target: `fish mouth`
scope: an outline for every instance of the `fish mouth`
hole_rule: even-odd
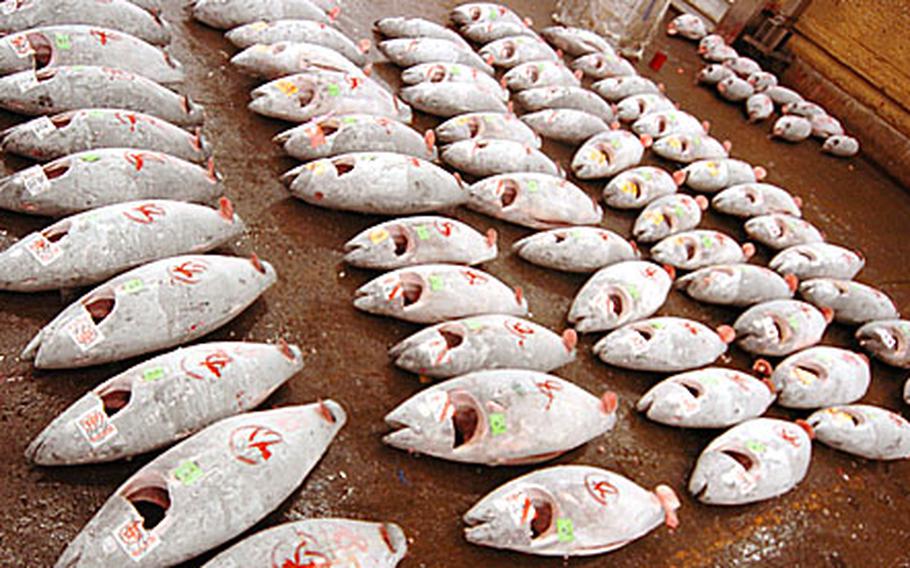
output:
[[[559,508],[554,498],[544,491],[537,488],[530,488],[524,491],[522,513],[518,524],[527,530],[527,536],[533,544],[552,534],[556,531],[556,521],[558,517]],[[496,531],[501,522],[494,507],[487,506],[480,514],[469,511],[464,518],[464,522],[469,527],[465,529],[465,536],[468,541],[477,544],[493,543],[498,535]]]
[[[908,348],[907,342],[901,335],[888,327],[882,327],[864,332],[858,339],[860,344],[863,348],[873,352],[879,350],[892,353],[896,355],[902,354],[906,352]]]

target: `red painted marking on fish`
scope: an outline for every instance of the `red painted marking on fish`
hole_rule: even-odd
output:
[[[144,204],[123,212],[124,216],[133,221],[142,224],[150,224],[154,222],[156,217],[162,217],[167,215],[165,209],[160,206],[151,203],[149,204]]]
[[[684,322],[683,327],[689,331],[692,335],[698,335],[698,329],[692,323],[688,322]]]
[[[785,427],[781,427],[779,431],[779,436],[794,447],[799,448],[801,444],[797,435],[790,433]]]
[[[469,285],[484,284],[488,281],[487,277],[481,274],[475,272],[469,269],[467,269],[462,271],[462,273],[468,281]]]
[[[250,465],[257,465],[267,462],[273,455],[270,447],[284,442],[280,433],[263,426],[250,425],[238,428],[230,434],[230,447],[234,457],[243,463]]]
[[[207,264],[197,261],[189,260],[168,268],[168,272],[172,279],[188,284],[197,284],[200,280],[200,275],[206,272],[208,268]]]
[[[311,550],[309,546],[317,546],[316,538],[301,531],[297,533],[300,540],[296,545],[285,542],[277,543],[271,552],[271,568],[329,568],[333,562],[323,553],[316,550]],[[293,546],[293,551],[288,552],[287,548]]]
[[[103,46],[107,44],[109,40],[114,39],[114,36],[105,31],[94,29],[90,30],[90,35],[98,39],[99,43]]]
[[[454,226],[451,222],[447,221],[435,221],[434,225],[439,233],[445,237],[449,237],[452,233]]]
[[[653,268],[655,267],[650,267],[645,268],[643,272],[646,277],[653,278],[657,273],[657,269]]]
[[[547,381],[536,383],[538,388],[548,399],[548,401],[545,410],[549,410],[555,397],[554,393],[562,390],[562,386],[553,381],[547,380]]]
[[[524,347],[525,339],[529,336],[534,334],[535,332],[533,328],[519,321],[505,321],[504,324],[505,328],[511,333],[519,338],[518,344],[520,347]]]
[[[527,520],[532,504],[531,500],[526,496],[524,500],[522,514],[520,524],[524,524]]]
[[[212,375],[216,378],[221,378],[223,369],[235,360],[224,350],[219,349],[209,354],[203,360],[198,362],[198,366],[204,368]],[[205,379],[204,375],[194,372],[186,367],[187,359],[181,360],[181,369],[190,377],[199,380]]]
[[[124,155],[126,160],[135,167],[137,172],[141,171],[145,165],[146,161],[152,162],[165,163],[166,159],[162,156],[156,153],[144,152],[125,152]]]
[[[606,479],[597,475],[589,475],[584,479],[585,486],[591,496],[602,505],[608,505],[608,497],[618,495],[619,491],[615,486]]]
[[[133,113],[122,113],[118,112],[114,115],[120,122],[124,124],[128,124],[130,128],[130,132],[135,132],[138,121],[138,117]]]

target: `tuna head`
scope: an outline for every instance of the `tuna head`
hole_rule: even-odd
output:
[[[614,176],[621,171],[640,163],[645,147],[650,143],[647,137],[640,139],[627,131],[621,130],[615,130],[596,135],[583,144],[572,158],[571,168],[575,175],[581,179],[594,179]]]
[[[643,261],[627,261],[611,265],[596,272],[582,288],[574,300],[569,311],[568,320],[580,332],[584,333],[614,329],[630,321],[650,316],[665,303],[672,281],[672,270],[666,271],[654,263]]]
[[[886,409],[869,405],[853,404],[849,405],[830,407],[813,413],[807,420],[814,430],[819,440],[828,446],[869,459],[881,459],[885,460],[910,458],[910,423],[900,415]]]
[[[885,320],[868,323],[859,328],[856,333],[856,337],[862,347],[872,353],[881,360],[890,365],[902,368],[910,368],[910,320]]]
[[[820,311],[810,304],[795,300],[775,300],[755,305],[742,313],[734,324],[740,347],[752,353],[774,356],[782,356],[815,344],[820,340],[833,315],[830,309]]]

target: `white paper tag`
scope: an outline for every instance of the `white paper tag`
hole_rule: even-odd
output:
[[[32,121],[30,125],[32,133],[40,140],[41,140],[57,130],[57,129],[53,122],[46,116],[41,117]]]
[[[38,233],[27,241],[26,248],[37,261],[43,266],[47,266],[63,255],[63,249],[58,245],[50,241],[40,233]]]
[[[76,420],[77,426],[80,431],[92,447],[98,447],[117,434],[117,429],[109,420],[102,407],[100,406],[85,413]]]
[[[65,325],[64,330],[79,347],[82,351],[86,351],[103,340],[104,336],[94,322],[90,314],[83,309],[82,313],[71,320]]]
[[[0,3],[0,13],[5,15],[9,15],[15,12],[17,8],[17,0],[7,0]]]
[[[8,36],[7,41],[8,44],[18,58],[25,58],[35,53],[25,34],[17,34],[15,35]]]
[[[27,192],[32,196],[36,196],[48,190],[51,186],[50,181],[47,177],[42,166],[36,165],[23,171],[19,174]]]
[[[134,561],[139,561],[157,547],[160,541],[156,535],[150,533],[145,529],[141,517],[128,520],[115,530],[114,537],[116,541],[127,555]]]
[[[34,71],[22,72],[17,78],[16,82],[21,93],[24,93],[30,90],[39,84],[37,76]]]

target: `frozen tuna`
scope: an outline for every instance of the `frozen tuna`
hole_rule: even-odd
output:
[[[536,111],[554,108],[566,108],[580,110],[592,114],[608,123],[614,121],[614,114],[612,108],[600,97],[592,91],[579,87],[553,86],[523,90],[514,97],[527,111]]]
[[[413,66],[402,71],[401,76],[402,82],[408,85],[415,85],[423,83],[461,83],[468,84],[481,91],[486,95],[495,97],[505,103],[509,101],[509,93],[496,79],[474,67],[457,63],[443,63],[426,63]]]
[[[641,94],[661,94],[661,86],[646,78],[636,75],[628,75],[624,76],[610,77],[596,82],[592,85],[592,89],[605,99],[612,102],[617,102],[628,97]]]
[[[31,443],[25,453],[31,463],[48,466],[107,462],[139,455],[173,443],[219,420],[254,408],[303,367],[301,352],[296,346],[241,342],[216,342],[195,345],[158,356],[126,370],[97,386],[58,415]]]
[[[725,61],[723,64],[731,69],[740,77],[747,78],[754,74],[763,72],[761,66],[755,61],[747,57],[738,57],[736,58]]]
[[[834,313],[834,319],[840,323],[851,324],[863,324],[869,321],[895,319],[900,317],[892,300],[880,290],[864,284],[850,280],[827,278],[816,278],[801,283],[799,290],[802,297],[817,307],[831,309]]]
[[[754,369],[769,376],[778,392],[778,403],[783,407],[803,409],[850,403],[860,399],[866,394],[871,378],[869,362],[866,357],[841,348],[826,346],[816,346],[798,352],[786,358],[772,371],[771,364],[763,360],[756,361]]]
[[[679,525],[675,512],[680,503],[672,488],[659,484],[652,493],[623,476],[601,468],[579,465],[564,465],[537,470],[506,483],[483,498],[465,514],[465,538],[473,544],[512,550],[528,554],[559,557],[590,556],[615,550],[665,524],[672,529]]]
[[[734,102],[744,101],[754,94],[754,89],[752,85],[745,80],[736,76],[732,76],[724,79],[717,83],[716,88],[719,94],[725,99]]]
[[[687,39],[698,41],[707,35],[707,31],[705,23],[701,18],[693,14],[688,14],[684,13],[673,19],[667,26],[667,34],[672,36],[679,35]]]
[[[758,265],[739,263],[709,266],[695,271],[680,278],[677,282],[677,286],[691,297],[699,301],[714,304],[742,307],[773,300],[792,298],[798,284],[797,279],[791,275],[784,277],[773,271]]]
[[[774,74],[762,71],[757,71],[748,76],[747,80],[754,88],[757,93],[761,93],[765,90],[778,84],[778,79]]]
[[[645,115],[654,112],[669,111],[673,111],[677,110],[675,104],[663,94],[646,93],[640,94],[632,95],[622,99],[616,106],[617,117],[621,120],[627,122],[633,122]]]
[[[633,123],[631,128],[637,134],[650,136],[654,139],[673,134],[691,134],[706,135],[709,124],[705,121],[701,121],[693,115],[677,110],[651,112],[642,116]]]
[[[822,151],[840,157],[851,157],[859,153],[859,143],[857,139],[850,136],[842,135],[835,135],[826,139],[822,146]]]
[[[805,220],[788,215],[780,214],[771,214],[750,218],[744,225],[745,230],[749,237],[775,250],[785,249],[796,245],[822,242],[824,238],[821,232],[814,226]]]
[[[319,403],[244,414],[219,421],[165,452],[139,470],[114,493],[69,545],[57,562],[56,567],[121,566],[172,566],[188,560],[233,538],[251,527],[275,509],[299,486],[314,467],[346,420],[344,410],[333,400]]]
[[[782,112],[785,114],[790,114],[808,118],[818,115],[826,115],[827,113],[824,108],[817,104],[809,101],[799,100],[799,101],[782,105]]]
[[[477,84],[462,82],[425,82],[414,85],[408,86],[400,90],[400,97],[415,108],[426,113],[446,118],[473,112],[494,112],[505,113],[508,109],[499,92],[491,92],[478,88]]]
[[[771,136],[785,140],[789,142],[799,142],[805,140],[811,135],[812,127],[809,120],[798,116],[790,115],[785,115],[776,120],[773,126]]]
[[[644,143],[636,135],[624,130],[612,130],[594,136],[585,142],[572,157],[571,168],[576,177],[580,179],[595,179],[611,177],[622,171],[640,164],[646,144],[650,139],[645,139]]]
[[[354,42],[341,32],[323,22],[303,19],[288,19],[284,20],[265,21],[261,20],[231,29],[224,36],[238,48],[244,49],[256,44],[272,44],[285,41],[294,42],[306,42],[323,46],[334,50],[359,66],[367,65],[366,53],[369,48],[369,41]]]
[[[744,263],[755,253],[754,245],[747,243],[740,245],[735,239],[724,233],[712,230],[690,230],[666,237],[651,248],[651,256],[657,261],[685,270],[693,270],[713,265],[724,264]]]
[[[504,21],[519,24],[524,24],[523,20],[516,14],[508,8],[500,4],[481,2],[460,4],[450,11],[450,19],[458,25],[462,26],[474,23],[500,21]]]
[[[346,73],[356,76],[363,75],[362,69],[339,53],[330,48],[310,43],[285,41],[272,44],[256,44],[245,49],[231,58],[231,63],[241,72],[252,77],[271,80],[299,73],[329,71],[339,73]]]
[[[835,406],[817,411],[806,420],[812,426],[819,441],[833,448],[868,459],[885,460],[906,459],[910,458],[910,423],[900,415],[884,408],[861,404],[853,404],[842,406]]]
[[[623,261],[636,259],[640,256],[634,244],[614,232],[596,227],[576,227],[555,229],[539,232],[519,240],[513,244],[512,250],[525,260],[544,267],[569,272],[590,273],[607,266]]]
[[[663,169],[651,166],[641,166],[624,171],[611,179],[604,189],[603,198],[609,207],[623,209],[639,209],[657,199],[676,193],[677,188],[672,176]]]
[[[725,44],[719,44],[708,47],[704,52],[700,52],[700,56],[707,61],[716,62],[723,62],[735,59],[739,56],[735,49]]]
[[[360,287],[355,294],[354,306],[360,310],[379,315],[384,315],[418,323],[436,323],[451,319],[493,313],[521,316],[527,315],[527,305],[520,288],[513,290],[493,276],[478,269],[446,264],[429,264],[395,270],[380,276]]]
[[[672,376],[658,383],[643,395],[637,404],[638,411],[644,413],[651,420],[668,425],[689,428],[725,428],[762,415],[775,399],[774,385],[734,369],[718,367],[709,367]]]
[[[447,40],[460,45],[467,49],[472,49],[470,45],[456,32],[437,23],[419,17],[385,17],[375,21],[374,27],[381,35],[391,38],[431,38]]]
[[[478,69],[489,75],[493,75],[493,68],[487,63],[475,52],[462,44],[444,39],[430,38],[404,38],[381,41],[378,45],[379,50],[391,61],[399,67],[411,67],[419,64],[441,62],[461,63]]]
[[[747,183],[753,183],[764,178],[767,172],[761,167],[755,167],[744,161],[729,158],[717,160],[702,160],[691,163],[681,170],[674,173],[674,179],[680,185],[685,185],[694,190],[709,193],[716,192],[731,186]]]
[[[592,31],[578,27],[556,26],[552,26],[541,29],[541,34],[547,41],[570,56],[576,57],[591,53],[613,53],[613,47],[605,38]]]
[[[665,302],[671,287],[673,275],[652,262],[633,260],[612,264],[597,271],[582,287],[573,301],[568,314],[568,320],[579,332],[586,333],[615,329],[627,323],[649,317],[655,313]]]
[[[730,326],[720,326],[716,332],[698,321],[674,317],[656,317],[627,324],[611,332],[594,345],[594,352],[607,364],[634,370],[658,372],[675,372],[696,369],[713,363],[726,352],[728,343],[733,340],[734,332]]]
[[[397,219],[379,224],[366,229],[347,242],[344,247],[346,262],[357,267],[387,270],[426,263],[447,263],[473,265],[495,259],[498,253],[496,231],[490,228],[485,236],[465,223],[449,218],[437,216],[418,216]]]
[[[746,112],[750,122],[757,122],[769,118],[774,110],[774,105],[772,100],[766,95],[762,93],[755,93],[747,98],[745,104]]]
[[[577,58],[570,64],[573,69],[582,71],[585,75],[594,79],[603,79],[611,77],[628,76],[636,76],[637,72],[634,67],[629,61],[622,57],[613,53],[591,53]]]
[[[460,31],[463,36],[476,43],[485,44],[504,38],[520,36],[526,36],[537,37],[536,32],[526,25],[508,21],[489,21],[470,24],[461,27]]]
[[[673,134],[662,137],[654,142],[652,149],[656,154],[666,159],[683,163],[690,163],[695,161],[711,159],[715,160],[726,159],[728,155],[730,143],[726,141],[722,143],[712,137],[702,134],[682,133],[684,134]]]
[[[725,79],[735,76],[735,74],[730,68],[716,63],[707,65],[698,72],[696,76],[696,81],[709,85],[715,85]]]
[[[855,336],[860,345],[880,360],[890,365],[905,369],[910,368],[910,321],[894,319],[888,320],[869,322],[858,329]]]
[[[551,47],[539,37],[523,36],[504,37],[491,42],[479,49],[479,55],[486,61],[497,67],[511,68],[524,63],[543,60],[556,60],[561,59]]]
[[[819,138],[826,139],[832,136],[840,136],[844,135],[844,130],[842,125],[837,119],[826,114],[815,115],[810,118],[811,132],[812,136]]]
[[[446,144],[463,140],[486,139],[497,139],[510,140],[537,148],[541,148],[541,139],[533,130],[513,114],[509,113],[486,113],[472,113],[452,118],[440,124],[435,130],[437,140],[442,144]]]
[[[535,147],[510,140],[500,139],[470,139],[453,143],[443,149],[441,153],[442,160],[452,167],[471,176],[484,177],[513,172],[523,172],[540,173],[563,177],[564,173],[556,163]]]
[[[843,247],[822,242],[798,245],[785,249],[772,258],[769,263],[769,267],[783,274],[793,274],[801,280],[818,278],[852,279],[863,267],[865,263],[864,257],[858,253]]]
[[[800,94],[788,88],[776,85],[766,88],[763,92],[771,98],[777,106],[781,106],[801,102],[804,100]]]
[[[565,330],[561,336],[542,326],[521,318],[501,315],[482,315],[449,321],[432,326],[413,334],[390,349],[388,353],[398,367],[425,376],[437,378],[446,378],[489,369],[525,369],[547,372],[572,362],[576,355],[577,336],[573,330]]]
[[[709,49],[725,44],[723,37],[717,34],[711,34],[705,36],[698,41],[697,53],[702,54]]]
[[[797,351],[816,344],[821,340],[832,314],[828,310],[820,311],[810,304],[796,300],[786,299],[760,303],[749,308],[736,319],[734,326],[739,346],[750,353],[771,356],[785,356]]]
[[[784,189],[767,183],[743,183],[731,186],[716,194],[712,201],[712,206],[720,212],[726,214],[746,218],[774,214],[784,214],[796,217],[801,217],[801,199],[794,196]]]
[[[468,207],[488,215],[531,228],[545,229],[570,225],[582,225],[599,224],[602,218],[602,209],[592,198],[576,185],[560,177],[537,173],[512,173],[493,176],[479,181],[468,188]]]
[[[704,450],[697,461],[689,483],[689,490],[695,498],[709,505],[740,505],[772,498],[792,490],[806,475],[811,458],[812,427],[802,421],[792,422],[770,418],[755,418],[735,426],[713,440]]]
[[[633,237],[640,242],[654,242],[662,239],[670,235],[693,229],[699,225],[702,217],[702,211],[708,207],[708,200],[703,196],[692,197],[684,194],[672,194],[652,201],[647,205],[636,220],[633,229]]]
[[[195,0],[192,5],[192,13],[194,18],[207,25],[219,29],[229,29],[259,21],[268,21],[294,19],[302,19],[328,23],[330,18],[320,6],[318,1],[304,0]]]
[[[573,145],[577,145],[597,134],[610,130],[610,126],[599,117],[588,112],[569,108],[553,108],[523,115],[521,119],[543,137]]]
[[[559,60],[542,60],[523,63],[512,68],[503,75],[503,80],[507,87],[514,91],[520,91],[526,89],[553,86],[570,86],[577,87],[581,85],[579,78]]]

